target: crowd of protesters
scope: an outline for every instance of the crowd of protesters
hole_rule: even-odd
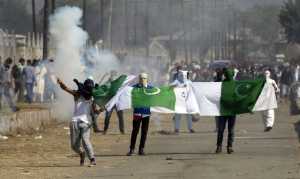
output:
[[[13,112],[18,110],[16,103],[22,103],[45,102],[49,102],[54,100],[55,96],[55,92],[54,90],[56,81],[55,80],[53,72],[53,60],[38,60],[40,59],[27,60],[20,58],[17,63],[13,61],[12,58],[8,58],[3,61],[0,61],[0,108],[6,102]]]
[[[265,71],[268,70],[270,71],[271,77],[278,85],[280,89],[280,102],[286,101],[290,95],[291,90],[292,86],[300,81],[300,64],[291,63],[287,63],[267,64],[262,64],[258,63],[250,64],[230,64],[230,67],[233,67],[235,72],[234,79],[237,80],[251,80],[259,78],[260,76],[264,76]],[[179,63],[175,63],[170,67],[169,72],[169,82],[174,81],[174,76],[178,70],[185,70],[189,72],[190,80],[194,82],[202,82],[215,81],[217,74],[218,68],[211,68],[209,64],[205,65],[200,65],[200,63],[195,62],[187,64],[183,61]]]

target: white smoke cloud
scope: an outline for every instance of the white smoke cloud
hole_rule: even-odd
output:
[[[117,70],[119,67],[117,58],[109,51],[100,51],[94,47],[87,47],[86,45],[89,37],[86,31],[85,31],[80,27],[81,23],[82,12],[80,8],[76,7],[65,6],[57,9],[54,14],[50,18],[50,33],[51,41],[55,48],[54,65],[54,72],[56,76],[60,78],[69,86],[75,89],[77,89],[72,79],[76,78],[82,81],[89,76],[93,75],[96,81],[99,76],[102,75],[112,69]],[[54,107],[55,113],[59,119],[70,117],[73,110],[73,100],[72,96],[61,90],[57,90],[58,100]]]

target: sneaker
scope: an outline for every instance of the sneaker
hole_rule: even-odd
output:
[[[130,151],[125,155],[129,156],[132,156],[134,154],[134,150],[130,149]]]
[[[227,152],[228,154],[232,154],[234,151],[232,147],[227,147]]]
[[[96,163],[95,158],[92,158],[90,161],[89,167],[97,166],[96,165]]]
[[[143,156],[145,156],[146,155],[144,151],[144,149],[140,149],[138,155]]]
[[[221,153],[222,151],[222,146],[217,146],[217,148],[215,152],[217,154]]]
[[[266,127],[264,131],[264,132],[268,132],[272,130],[272,127]]]
[[[194,133],[196,132],[192,129],[190,129],[190,133]]]
[[[85,161],[85,154],[86,153],[82,152],[78,155],[80,155],[80,166],[83,166]]]

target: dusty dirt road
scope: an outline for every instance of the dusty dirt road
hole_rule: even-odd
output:
[[[194,124],[195,134],[186,133],[186,122],[182,119],[182,132],[178,135],[156,133],[157,129],[154,120],[152,120],[146,148],[147,156],[125,156],[128,149],[131,126],[130,114],[128,114],[126,123],[127,131],[126,135],[120,135],[118,131],[115,116],[111,120],[110,130],[107,135],[93,134],[92,139],[97,157],[97,166],[92,168],[78,166],[79,158],[70,150],[67,124],[54,125],[39,134],[11,137],[7,140],[0,140],[0,179],[21,178],[36,179],[51,178],[55,179],[62,178],[113,178],[135,178],[148,179],[177,178],[196,179],[203,178],[212,179],[216,178],[229,179],[241,178],[246,179],[300,179],[300,147],[294,125],[300,117],[290,117],[286,107],[282,107],[277,112],[276,126],[270,133],[264,133],[260,114],[238,116],[236,130],[235,153],[231,155],[224,153],[218,155],[214,154],[216,139],[216,133],[214,133],[214,120],[210,118],[203,118],[198,122]],[[172,131],[172,126],[171,116],[162,116],[161,127],[167,131]]]

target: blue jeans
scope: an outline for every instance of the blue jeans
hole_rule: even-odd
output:
[[[223,139],[223,135],[226,127],[226,123],[228,123],[228,134],[227,143],[227,147],[231,147],[233,146],[234,138],[234,130],[235,126],[236,116],[220,116],[218,119],[218,129],[217,142],[217,146],[222,146]]]
[[[8,104],[11,109],[11,110],[15,112],[16,110],[16,106],[14,102],[12,93],[11,92],[11,87],[8,85],[4,85],[3,90],[3,94]]]
[[[188,114],[175,114],[174,119],[175,126],[175,130],[179,130],[180,128],[180,122],[181,118],[183,115],[187,117],[187,126],[188,130],[191,130],[192,128],[192,115]]]
[[[34,84],[32,83],[26,83],[26,89],[27,95],[26,96],[27,102],[32,103],[33,101],[33,94],[34,96],[33,91]]]

